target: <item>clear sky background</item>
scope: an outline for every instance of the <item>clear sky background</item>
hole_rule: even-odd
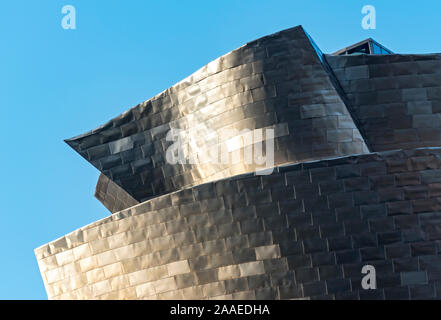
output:
[[[1,124],[0,167],[3,171],[0,186],[0,299],[47,299],[33,249],[110,214],[93,196],[99,172],[65,144],[63,140],[94,128],[133,106],[153,96],[189,75],[212,60],[254,39],[301,24],[325,53],[333,52],[370,36],[396,53],[422,53],[441,52],[441,0],[404,1],[394,0],[299,0],[278,1],[274,0],[168,1],[135,0],[125,1],[73,0],[54,0],[34,1],[10,0],[0,2],[0,98]],[[361,7],[369,4],[375,6],[377,13],[377,30],[365,30],[361,28]],[[77,30],[64,30],[61,26],[61,7],[69,4],[75,6],[77,15]]]

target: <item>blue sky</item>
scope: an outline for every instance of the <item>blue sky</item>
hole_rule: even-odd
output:
[[[252,0],[194,1],[161,1],[139,0],[123,1],[66,0],[24,1],[0,1],[0,32],[2,44],[0,54],[0,103],[2,122],[0,129],[2,140],[0,166],[4,170],[0,190],[1,210],[0,257],[0,299],[47,299],[34,254],[33,249],[109,214],[93,195],[99,172],[67,146],[62,140],[92,129],[140,102],[149,98],[187,76],[215,58],[259,37],[301,24],[324,52],[332,52],[368,37],[372,37],[397,53],[420,53],[441,52],[440,31],[441,2],[437,0],[403,1],[394,0],[284,1]],[[377,12],[377,30],[365,30],[361,28],[361,8],[366,4],[374,5]],[[61,26],[61,7],[69,4],[75,6],[77,15],[77,30],[64,30]]]

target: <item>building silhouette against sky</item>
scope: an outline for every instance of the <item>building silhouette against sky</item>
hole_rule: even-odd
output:
[[[101,172],[95,195],[113,214],[34,250],[49,299],[346,299],[413,299],[441,297],[441,72],[441,54],[395,54],[371,38],[329,55],[323,54],[302,27],[298,26],[253,41],[211,62],[184,80],[93,130],[65,141]],[[268,175],[255,174],[259,166],[241,161],[232,165],[215,163],[171,164],[166,159],[167,148],[174,142],[166,140],[170,129],[178,129],[192,137],[200,150],[208,150],[218,143],[207,134],[233,128],[239,130],[274,129],[274,171]],[[366,290],[361,287],[362,269],[366,264],[375,267],[377,288]],[[239,136],[234,150],[244,150],[248,147]]]

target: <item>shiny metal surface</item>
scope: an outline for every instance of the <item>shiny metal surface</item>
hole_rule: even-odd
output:
[[[318,56],[308,36],[301,27],[295,27],[251,42],[217,59],[169,89],[126,112],[95,130],[66,141],[101,172],[95,195],[113,214],[34,250],[49,299],[404,299],[441,298],[439,267],[441,263],[441,170],[438,106],[440,100],[439,55],[400,55],[353,57]],[[275,129],[274,170],[270,175],[256,175],[256,166],[245,163],[243,158],[234,166],[226,164],[170,164],[165,159],[170,142],[165,139],[170,128],[181,129],[194,140],[186,142],[206,151],[219,143],[209,137],[212,132],[220,133],[225,128],[248,129],[271,128]],[[362,267],[368,263],[378,270],[378,289],[364,291],[360,286]],[[246,148],[242,136],[224,138],[231,150]],[[402,146],[411,150],[393,150]],[[369,151],[388,150],[379,154]]]
[[[260,167],[255,164],[247,164],[243,160],[235,164],[206,163],[202,164],[169,164],[166,160],[166,150],[173,142],[165,140],[167,133],[171,128],[183,130],[187,139],[191,138],[203,153],[230,138],[223,135],[224,130],[231,129],[241,130],[248,129],[273,128],[275,132],[274,165],[352,154],[366,153],[368,150],[345,105],[329,79],[329,75],[320,61],[302,27],[295,27],[251,42],[211,62],[187,78],[156,96],[138,105],[93,131],[66,141],[82,156],[139,202],[164,194],[199,184],[254,171]],[[217,133],[219,141],[207,139],[211,131]],[[245,146],[242,140],[236,148],[243,153]]]
[[[337,299],[434,298],[441,260],[441,249],[437,240],[441,238],[439,224],[441,205],[441,148],[362,155],[291,165],[278,168],[269,176],[241,175],[155,198],[102,219],[35,250],[49,299],[309,299]],[[360,288],[362,266],[368,264],[377,267],[378,289],[366,291]]]

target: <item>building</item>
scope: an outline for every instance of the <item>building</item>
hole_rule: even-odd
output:
[[[410,299],[441,298],[441,54],[394,54],[371,38],[330,55],[323,54],[302,27],[298,26],[255,40],[213,61],[182,81],[88,133],[65,141],[101,172],[95,195],[113,214],[34,250],[49,299]],[[178,128],[183,132],[185,146],[197,145],[197,150],[209,150],[220,141],[210,139],[211,134],[226,129],[272,129],[274,134],[274,169],[270,175],[255,174],[259,167],[242,159],[233,165],[218,163],[169,163],[165,156],[172,142],[167,140],[168,131]],[[362,269],[365,265],[375,266],[377,288],[366,290],[361,287]],[[229,137],[219,143],[234,142],[234,150],[245,150],[247,145],[241,137]]]

